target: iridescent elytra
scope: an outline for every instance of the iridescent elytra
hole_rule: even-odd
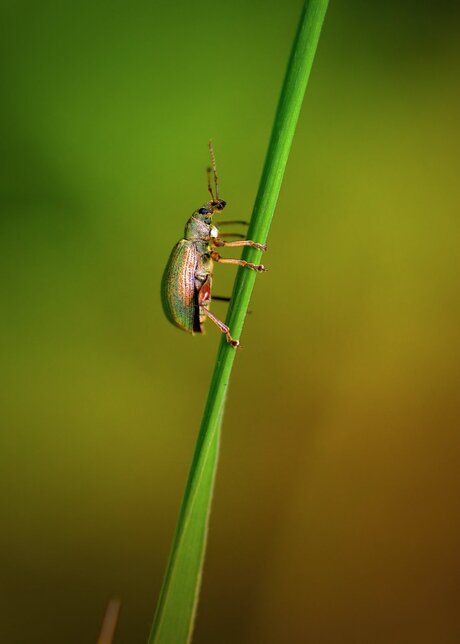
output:
[[[174,247],[171,253],[164,272],[161,285],[161,293],[164,312],[169,321],[177,327],[192,334],[203,333],[203,325],[207,317],[224,333],[229,344],[236,349],[241,343],[232,337],[229,328],[211,312],[213,263],[240,265],[258,272],[266,271],[264,266],[251,263],[241,259],[223,258],[214,248],[251,246],[262,251],[266,251],[266,245],[245,239],[244,235],[234,234],[219,235],[219,227],[228,224],[248,224],[243,221],[229,221],[217,223],[212,221],[213,215],[222,211],[227,203],[218,195],[218,179],[212,142],[208,141],[212,164],[212,168],[208,168],[208,191],[212,198],[195,211],[186,223],[184,237]],[[224,241],[222,237],[243,237],[235,241]],[[214,178],[214,192],[211,185],[211,171]],[[214,299],[229,300],[229,298],[214,297]]]

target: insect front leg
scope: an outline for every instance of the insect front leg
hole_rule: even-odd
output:
[[[243,240],[245,239],[245,235],[241,233],[224,233],[219,235],[219,240],[223,239],[224,238],[231,238],[229,237],[238,238]]]
[[[220,254],[215,251],[212,251],[211,256],[213,260],[222,264],[229,264],[238,265],[249,268],[258,272],[265,272],[267,269],[262,265],[258,265],[239,259],[222,258]]]
[[[217,237],[213,239],[213,244],[217,247],[239,247],[248,246],[258,249],[256,250],[266,251],[268,245],[258,243],[251,240],[244,239],[228,242],[224,241],[221,237]]]
[[[226,225],[232,225],[234,224],[249,226],[249,222],[244,220],[225,220],[221,222],[216,222],[216,225],[219,227]]]

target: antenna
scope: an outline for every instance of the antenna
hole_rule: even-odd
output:
[[[215,200],[211,185],[211,176],[212,168],[208,166],[207,171],[208,187],[208,191],[211,195],[213,201],[215,201]]]
[[[216,165],[215,157],[212,142],[212,140],[209,140],[209,147],[212,163],[212,170],[214,175],[215,193],[216,193],[215,200],[219,200],[218,193],[218,179]],[[210,178],[211,168],[208,168],[208,189],[212,196],[214,201],[213,191],[212,193]]]

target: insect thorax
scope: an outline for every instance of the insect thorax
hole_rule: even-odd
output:
[[[217,228],[212,224],[212,220],[210,216],[201,214],[196,211],[188,221],[185,228],[184,238],[188,240],[196,240],[207,239],[217,236]]]

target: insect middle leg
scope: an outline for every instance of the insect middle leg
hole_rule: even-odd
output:
[[[211,256],[213,260],[222,264],[229,264],[238,265],[249,268],[258,272],[265,272],[267,269],[262,265],[257,265],[240,259],[222,258],[220,254],[215,251],[211,251]]]
[[[205,315],[219,328],[221,332],[225,334],[227,341],[232,347],[237,348],[240,346],[240,342],[232,338],[229,327],[226,325],[209,311],[210,310],[204,307],[203,306],[202,310]]]

